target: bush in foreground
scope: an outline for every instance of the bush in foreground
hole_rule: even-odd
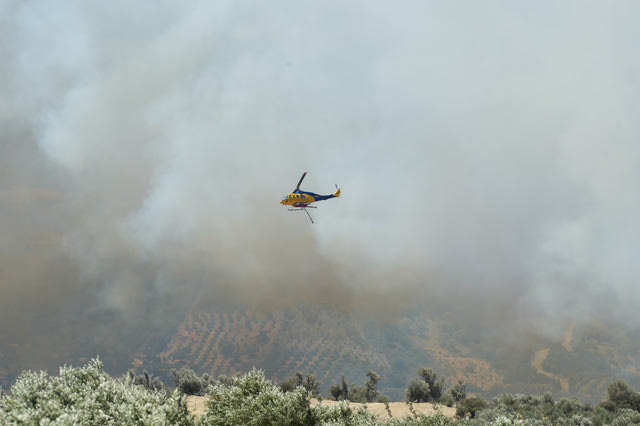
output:
[[[128,378],[113,379],[103,371],[103,365],[97,358],[82,367],[61,367],[58,377],[50,376],[45,372],[23,372],[11,388],[9,394],[0,397],[0,424],[42,424],[75,425],[82,424],[101,425],[108,424],[131,425],[157,425],[161,424],[184,425],[193,425],[194,421],[179,393],[175,392],[168,394],[163,391],[150,390],[136,384]]]
[[[260,370],[254,369],[248,373],[225,382],[219,382],[210,388],[207,401],[207,412],[198,420],[201,425],[291,425],[374,425],[383,424],[376,417],[362,409],[355,411],[345,402],[334,406],[320,405],[311,408],[310,401],[311,393],[301,386],[285,392],[275,383],[265,378],[264,373]]]
[[[413,417],[379,419],[362,407],[356,408],[344,401],[334,405],[317,405],[312,407],[310,403],[311,392],[295,380],[296,386],[286,392],[277,384],[265,378],[264,373],[255,369],[241,376],[220,378],[217,383],[209,387],[207,402],[208,411],[196,421],[188,412],[182,392],[178,389],[169,394],[154,383],[152,376],[146,372],[141,376],[129,375],[115,380],[104,372],[101,362],[96,359],[81,368],[62,367],[58,376],[50,376],[44,372],[23,372],[7,393],[0,392],[0,425],[73,425],[77,424],[104,425],[110,424],[131,425],[335,425],[435,426],[536,425],[624,426],[640,423],[640,406],[638,393],[620,380],[613,382],[608,389],[609,399],[595,407],[573,399],[563,398],[556,401],[550,393],[539,396],[512,394],[504,394],[488,402],[476,397],[461,398],[457,403],[458,418],[454,419],[438,414],[427,416],[417,414],[412,408]],[[371,372],[368,383],[361,387],[363,399],[372,399],[375,395],[378,376]],[[460,381],[459,389],[450,393],[452,398],[467,394]],[[183,383],[195,383],[189,370],[180,375],[190,379]],[[438,388],[439,382],[433,374],[429,376]],[[341,389],[348,387],[343,379],[342,386],[335,385]],[[422,382],[430,389],[431,385],[423,378]]]
[[[285,392],[272,382],[266,379],[262,371],[254,369],[248,373],[232,379],[230,383],[217,383],[210,388],[207,401],[207,413],[200,419],[203,424],[225,425],[256,424],[304,425],[311,423],[313,415],[307,392],[299,387],[289,392]]]

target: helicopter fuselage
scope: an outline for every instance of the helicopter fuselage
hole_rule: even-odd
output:
[[[297,207],[298,206],[302,207],[303,205],[305,206],[318,200],[315,198],[319,196],[313,193],[300,191],[295,193],[291,193],[283,197],[280,203],[284,205]]]
[[[338,188],[335,193],[327,195],[322,195],[310,192],[297,190],[299,191],[288,194],[279,202],[284,205],[296,207],[305,207],[314,202],[338,197],[340,195],[340,191]]]

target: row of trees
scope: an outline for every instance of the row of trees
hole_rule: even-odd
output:
[[[564,398],[556,402],[550,393],[540,396],[506,394],[487,402],[481,398],[467,395],[465,382],[461,380],[445,391],[444,387],[445,379],[429,368],[422,368],[417,373],[416,379],[410,382],[405,393],[405,402],[410,403],[429,402],[440,403],[450,407],[455,405],[458,418],[482,424],[493,424],[507,421],[513,424],[518,419],[541,420],[553,420],[552,424],[558,424],[559,419],[573,419],[573,424],[598,425],[611,424],[615,420],[617,425],[636,419],[640,422],[640,394],[632,389],[623,380],[616,380],[608,386],[608,399],[594,407],[588,404],[583,405],[578,400]],[[363,403],[372,402],[390,402],[376,387],[382,378],[370,369],[366,374],[366,380],[362,385],[348,384],[343,375],[340,383],[331,385],[329,391],[333,400]],[[181,369],[172,373],[176,387],[186,394],[204,394],[208,386],[213,386],[214,382],[207,374],[199,378],[191,369]],[[293,392],[300,388],[313,397],[322,399],[319,390],[320,382],[316,380],[314,375],[298,373],[278,385],[282,392]],[[234,380],[222,375],[219,379],[229,385]],[[194,389],[201,389],[198,393],[189,391]]]
[[[411,382],[406,391],[406,402],[441,402],[451,406],[466,397],[466,384],[461,380],[443,394],[444,378],[439,378],[433,370],[428,368],[421,368],[417,374],[417,379]],[[362,385],[348,384],[343,375],[340,383],[331,385],[329,389],[330,394],[334,400],[339,401],[343,400],[360,403],[373,402],[389,402],[388,398],[380,393],[377,387],[382,377],[370,369],[366,374],[367,379]],[[216,383],[213,378],[206,373],[199,377],[192,369],[182,368],[180,370],[172,369],[171,373],[175,387],[187,395],[204,395],[209,387]],[[317,381],[314,375],[296,372],[294,376],[290,377],[280,384],[280,388],[285,392],[289,392],[301,387],[310,393],[311,397],[321,398],[319,387],[321,382]],[[137,383],[145,384],[149,382],[149,375],[145,370],[142,376],[135,377],[130,373],[132,379]],[[218,380],[229,381],[229,377],[221,376]]]
[[[524,419],[540,421],[544,424],[562,424],[562,418],[573,424],[585,425],[628,424],[640,424],[640,394],[632,389],[623,380],[617,380],[608,385],[608,399],[594,407],[588,404],[582,404],[576,399],[564,398],[556,402],[550,393],[540,396],[506,394],[487,402],[481,398],[467,395],[465,382],[461,380],[445,391],[444,387],[445,379],[429,368],[422,368],[417,373],[416,379],[411,381],[406,389],[405,398],[406,403],[434,402],[443,404],[450,407],[455,405],[458,418],[481,424],[515,424]],[[378,391],[377,386],[381,379],[378,374],[370,370],[366,374],[367,379],[362,385],[348,384],[343,375],[340,383],[331,385],[329,391],[333,400],[363,403],[372,402],[389,402],[387,398]],[[321,398],[319,391],[320,382],[316,380],[314,375],[298,373],[278,385],[283,392],[291,392],[301,388],[313,397]],[[178,385],[190,382],[185,377],[195,381],[200,380],[192,370],[183,369],[172,373],[177,387],[184,391],[184,386]]]
[[[407,390],[407,401],[413,403],[421,399],[442,402],[449,398],[457,405],[457,419],[446,417],[441,414],[433,416],[414,415],[408,418],[378,419],[361,408],[355,410],[345,399],[373,401],[382,398],[375,387],[381,378],[373,372],[368,372],[366,382],[361,386],[346,386],[346,382],[331,387],[340,403],[333,405],[311,405],[310,396],[317,393],[318,383],[312,375],[297,374],[279,385],[268,380],[262,371],[254,370],[242,375],[231,377],[222,376],[213,381],[208,375],[200,377],[188,369],[175,370],[173,374],[176,388],[167,393],[159,381],[146,372],[141,375],[130,374],[114,379],[103,371],[102,364],[97,358],[81,368],[62,367],[58,376],[50,376],[43,372],[23,372],[7,392],[0,391],[0,424],[57,424],[61,425],[90,424],[156,425],[160,424],[193,425],[228,425],[249,424],[272,425],[475,425],[580,425],[591,426],[640,424],[640,394],[619,379],[609,384],[607,400],[596,406],[565,398],[555,401],[550,393],[540,396],[504,394],[490,401],[467,396],[462,381],[443,393],[444,380],[428,369],[421,369]],[[198,419],[188,412],[184,393],[203,393],[204,388],[207,396],[207,412]]]
[[[363,385],[359,386],[355,384],[347,385],[344,376],[342,376],[341,384],[335,384],[330,387],[330,393],[336,401],[345,400],[362,403],[378,401],[381,402],[388,402],[387,398],[380,394],[377,388],[377,385],[381,378],[378,374],[370,370],[366,374],[367,379]]]
[[[44,372],[23,372],[7,392],[0,392],[0,425],[170,425],[193,426],[218,425],[281,425],[285,426],[342,425],[360,426],[382,424],[396,425],[425,423],[407,423],[401,419],[382,423],[365,409],[353,410],[346,401],[338,405],[328,406],[323,404],[311,406],[310,393],[302,384],[286,392],[281,386],[267,379],[263,372],[255,369],[245,374],[233,377],[222,377],[213,382],[199,377],[200,385],[207,383],[207,412],[198,418],[189,413],[183,391],[178,386],[170,392],[161,389],[148,373],[137,376],[131,373],[120,378],[112,378],[104,370],[101,362],[96,359],[81,368],[62,367],[58,376],[50,376]],[[177,383],[183,384],[194,378],[188,370],[176,370],[174,377]],[[313,388],[313,381],[296,375],[295,381],[309,384]],[[198,387],[192,383],[183,389],[194,391]],[[453,419],[446,419],[447,424],[453,424]]]

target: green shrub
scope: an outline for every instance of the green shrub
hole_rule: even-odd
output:
[[[349,389],[346,381],[343,374],[340,385],[336,384],[330,386],[330,393],[336,401],[344,400],[348,400],[349,394]]]
[[[342,389],[340,385],[335,384],[330,386],[329,391],[334,400],[338,401],[346,399],[346,397],[343,397],[343,394]]]
[[[416,402],[439,401],[442,395],[442,391],[444,382],[444,378],[438,379],[437,374],[431,369],[423,368],[418,371],[419,380],[415,380],[410,383],[406,391],[405,396],[407,402]]]
[[[336,405],[318,405],[313,408],[313,415],[312,422],[307,425],[317,425],[330,426],[328,425],[365,426],[382,425],[387,423],[380,420],[374,415],[366,411],[363,407],[359,407],[357,410],[353,410],[345,400]],[[392,425],[397,423],[388,423]]]
[[[456,402],[465,399],[467,395],[466,394],[466,385],[465,385],[463,380],[460,379],[457,384],[452,387],[449,391],[449,393],[451,396]]]
[[[343,375],[341,385],[335,384],[330,386],[329,392],[335,400],[346,400],[359,403],[373,402],[384,396],[378,392],[377,385],[380,380],[380,376],[376,373],[370,370],[366,374],[368,380],[361,386],[353,384],[349,387],[348,387]]]
[[[551,394],[548,393],[542,396],[537,396],[517,394],[503,394],[493,400],[494,411],[506,418],[515,418],[531,420],[551,419],[553,421],[559,418],[563,418],[562,411],[557,408],[555,403]]]
[[[352,409],[347,402],[329,406],[321,404],[311,408],[309,400],[310,393],[302,387],[297,387],[290,391],[284,392],[279,385],[265,378],[264,373],[259,370],[253,370],[226,383],[219,382],[210,388],[207,400],[208,411],[197,421],[202,425],[307,425],[346,425],[357,426],[386,424],[361,407],[357,410]]]
[[[438,401],[442,394],[443,386],[445,378],[438,379],[437,375],[432,369],[428,368],[423,368],[418,371],[418,375],[429,385],[430,391],[430,398],[435,401]]]
[[[452,407],[456,401],[452,395],[448,393],[446,393],[441,397],[440,402],[442,404],[443,404],[448,407]]]
[[[222,425],[247,425],[251,424],[268,425],[305,425],[314,423],[314,411],[310,408],[309,395],[303,388],[299,387],[289,392],[284,392],[279,386],[265,378],[264,372],[254,369],[248,373],[232,379],[232,383],[217,383],[211,387],[208,393],[207,406],[208,410],[199,420],[201,424]]]
[[[377,402],[382,403],[388,406],[388,405],[390,402],[389,398],[387,396],[383,395],[379,395],[377,398]]]
[[[371,402],[376,401],[379,395],[379,390],[378,392],[377,385],[381,378],[379,375],[371,370],[366,373],[368,380],[364,383],[366,402]]]
[[[624,408],[617,411],[615,416],[611,423],[612,426],[625,426],[636,425],[640,424],[640,413],[634,409]]]
[[[214,380],[206,373],[201,377],[196,374],[194,370],[183,367],[178,370],[174,369],[171,370],[171,374],[173,379],[174,385],[178,390],[187,395],[204,395],[210,385],[214,384]]]
[[[558,410],[562,413],[562,417],[567,418],[572,418],[573,416],[583,412],[584,410],[582,403],[578,400],[574,398],[573,399],[563,398],[557,402],[556,406]]]
[[[465,424],[465,420],[457,422],[457,421],[440,413],[439,413],[427,416],[421,414],[411,417],[407,417],[399,419],[390,419],[386,421],[380,421],[380,423],[375,423],[390,426],[448,426],[458,424]]]
[[[151,390],[160,391],[164,389],[164,384],[158,377],[154,377],[145,370],[143,370],[143,375],[136,375],[134,371],[130,370],[129,373],[129,380],[133,382],[135,385],[142,386],[146,389]]]
[[[363,386],[359,386],[351,383],[348,394],[348,400],[352,402],[361,403],[367,403],[367,389]]]
[[[640,394],[631,389],[623,380],[617,379],[609,385],[607,390],[608,394],[608,400],[617,408],[628,408],[636,411],[640,411]]]
[[[128,378],[113,379],[103,371],[103,365],[97,358],[82,367],[77,368],[64,366],[60,370],[58,377],[48,376],[46,372],[23,372],[10,389],[10,395],[5,395],[0,398],[0,424],[24,424],[93,425],[109,424],[132,425],[156,425],[163,424],[190,425],[194,424],[193,417],[187,412],[187,408],[180,394],[176,392],[169,394],[163,391],[150,390],[135,384]]]
[[[613,410],[609,410],[605,408],[598,406],[592,411],[591,416],[592,421],[594,426],[600,426],[607,425],[611,424],[614,417]]]
[[[430,396],[430,390],[429,385],[425,382],[421,380],[413,380],[409,385],[406,391],[406,402],[424,402],[429,400]]]
[[[314,375],[310,374],[304,375],[300,372],[296,372],[294,376],[289,378],[280,384],[281,389],[286,392],[292,391],[298,387],[303,387],[306,391],[310,392],[312,396],[316,398],[320,396],[319,387],[321,383],[316,380]]]
[[[479,411],[483,410],[487,406],[486,402],[482,399],[477,397],[469,397],[459,402],[456,412],[457,416],[462,418],[468,415],[473,419]]]

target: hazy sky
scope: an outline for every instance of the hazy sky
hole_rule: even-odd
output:
[[[90,308],[130,314],[135,306],[155,300],[175,300],[178,307],[197,299],[247,298],[253,303],[281,298],[329,298],[338,304],[361,291],[396,291],[400,301],[456,295],[456,301],[487,315],[502,311],[512,324],[533,324],[552,336],[570,321],[586,321],[601,315],[637,325],[640,239],[640,54],[639,2],[632,1],[513,2],[509,1],[294,1],[248,2],[0,1],[0,20],[0,306],[3,334],[8,340],[18,322],[24,339],[33,331],[35,310],[49,319]],[[289,213],[278,202],[308,170],[303,189],[330,194],[338,183],[343,196],[319,204],[312,225],[303,213]]]

